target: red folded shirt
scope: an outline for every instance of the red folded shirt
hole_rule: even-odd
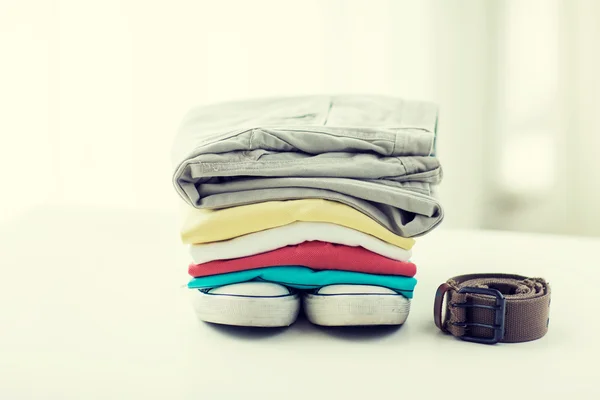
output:
[[[318,270],[340,270],[382,275],[399,275],[411,277],[416,274],[416,265],[410,262],[399,261],[388,258],[360,247],[356,247],[334,244],[328,242],[311,241],[292,246],[286,246],[272,251],[241,258],[211,261],[206,263],[190,265],[188,271],[191,276],[196,277],[207,276],[240,271],[275,266],[302,266]]]

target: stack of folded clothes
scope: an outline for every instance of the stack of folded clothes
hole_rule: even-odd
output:
[[[175,189],[187,204],[181,234],[183,242],[189,245],[192,262],[188,270],[192,278],[189,283],[196,312],[201,320],[215,323],[248,326],[288,326],[296,320],[302,300],[307,318],[315,324],[334,326],[359,325],[398,325],[406,321],[415,284],[416,266],[410,262],[413,237],[425,234],[442,222],[443,212],[433,193],[442,176],[440,164],[435,155],[437,108],[432,104],[382,96],[342,95],[263,99],[226,103],[194,109],[186,116],[174,143]]]

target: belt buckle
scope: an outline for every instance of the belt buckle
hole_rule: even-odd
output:
[[[460,339],[471,342],[486,344],[495,344],[502,340],[504,336],[505,322],[506,300],[500,291],[495,289],[471,287],[463,287],[457,293],[470,294],[476,294],[492,296],[495,298],[495,306],[480,305],[469,303],[455,303],[451,304],[452,307],[475,308],[491,309],[495,311],[494,324],[484,324],[472,322],[452,323],[456,326],[467,328],[473,326],[493,329],[494,333],[494,336],[490,338],[469,336],[469,335],[460,336]]]

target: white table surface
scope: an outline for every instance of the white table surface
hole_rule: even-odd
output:
[[[2,224],[0,231],[0,266],[2,274],[0,296],[0,399],[194,399],[206,397],[231,398],[332,398],[339,399],[392,398],[428,398],[432,395],[456,399],[547,398],[600,399],[599,292],[598,288],[600,240],[514,233],[438,230],[418,241],[413,250],[419,279],[408,322],[400,329],[322,329],[302,319],[288,329],[260,330],[214,326],[197,321],[181,286],[186,282],[187,254],[178,238],[176,216],[142,211],[41,208]],[[489,346],[467,343],[438,332],[431,319],[435,288],[450,276],[475,272],[510,272],[547,278],[553,287],[549,334],[540,340],[527,343]]]

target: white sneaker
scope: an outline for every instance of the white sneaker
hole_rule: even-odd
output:
[[[329,285],[304,295],[304,309],[308,318],[313,324],[325,326],[354,326],[377,325],[399,325],[404,323],[408,316],[410,308],[410,300],[394,291],[384,287],[364,285]]]
[[[206,322],[229,325],[257,327],[282,327],[291,325],[297,318],[300,308],[300,300],[297,292],[282,285],[264,282],[245,282],[211,289],[192,289],[192,303],[199,319]]]

